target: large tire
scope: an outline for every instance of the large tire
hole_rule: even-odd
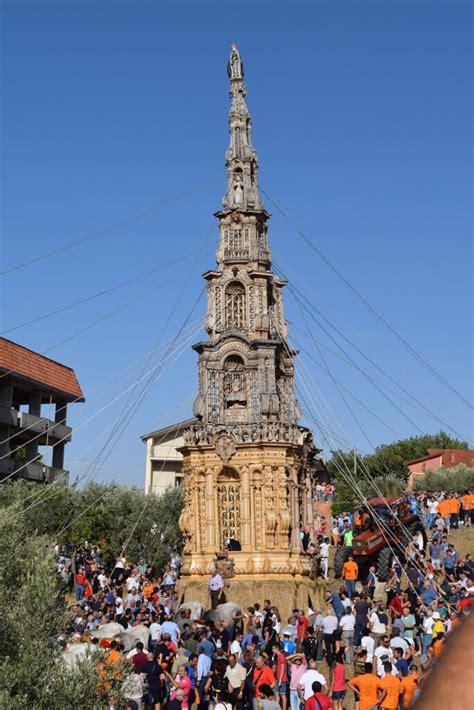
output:
[[[339,579],[342,575],[343,569],[344,564],[352,553],[352,547],[347,546],[337,548],[335,553],[334,560],[334,569],[335,577]]]
[[[410,541],[414,539],[420,552],[424,557],[426,554],[428,541],[425,529],[420,521],[415,521],[408,526],[408,529],[410,537]]]
[[[377,565],[377,577],[379,581],[386,582],[390,577],[393,557],[393,553],[390,547],[384,547],[380,552],[378,556]]]

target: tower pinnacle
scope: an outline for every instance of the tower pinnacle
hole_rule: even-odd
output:
[[[263,211],[263,205],[258,192],[258,158],[251,141],[251,118],[246,104],[245,97],[247,92],[244,82],[244,70],[242,60],[236,45],[232,44],[227,68],[230,84],[231,105],[229,115],[229,123],[230,143],[226,155],[227,181],[227,191],[223,199],[224,210],[239,209],[246,211]]]

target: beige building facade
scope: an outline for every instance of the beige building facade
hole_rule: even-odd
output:
[[[184,444],[183,430],[196,423],[196,419],[189,419],[154,431],[142,436],[141,439],[146,445],[145,482],[144,487],[145,493],[154,493],[161,496],[169,487],[181,486],[183,477],[182,468],[183,455],[179,450]]]

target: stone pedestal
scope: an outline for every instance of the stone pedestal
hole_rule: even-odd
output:
[[[313,609],[324,606],[325,583],[321,580],[314,581],[303,575],[283,575],[279,574],[253,575],[246,575],[235,576],[226,580],[225,594],[227,601],[237,602],[243,610],[257,602],[262,603],[264,599],[270,599],[280,612],[283,627],[294,608],[302,609],[307,612],[308,606]],[[210,597],[208,589],[209,576],[188,576],[184,575],[179,583],[183,602],[198,601],[203,604],[205,609],[210,608]]]

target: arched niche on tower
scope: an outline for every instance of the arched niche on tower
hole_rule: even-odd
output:
[[[246,328],[247,324],[247,307],[246,290],[242,282],[234,279],[227,284],[224,295],[224,315],[225,327],[228,329],[236,329],[240,330]]]
[[[218,545],[221,550],[226,548],[227,540],[231,539],[241,542],[242,537],[241,530],[241,482],[239,473],[231,467],[224,466],[218,474],[216,480],[217,511],[218,521]]]
[[[247,417],[248,387],[247,376],[245,364],[242,356],[235,354],[230,354],[225,359],[223,365],[223,385],[224,407],[226,422],[244,422]]]

